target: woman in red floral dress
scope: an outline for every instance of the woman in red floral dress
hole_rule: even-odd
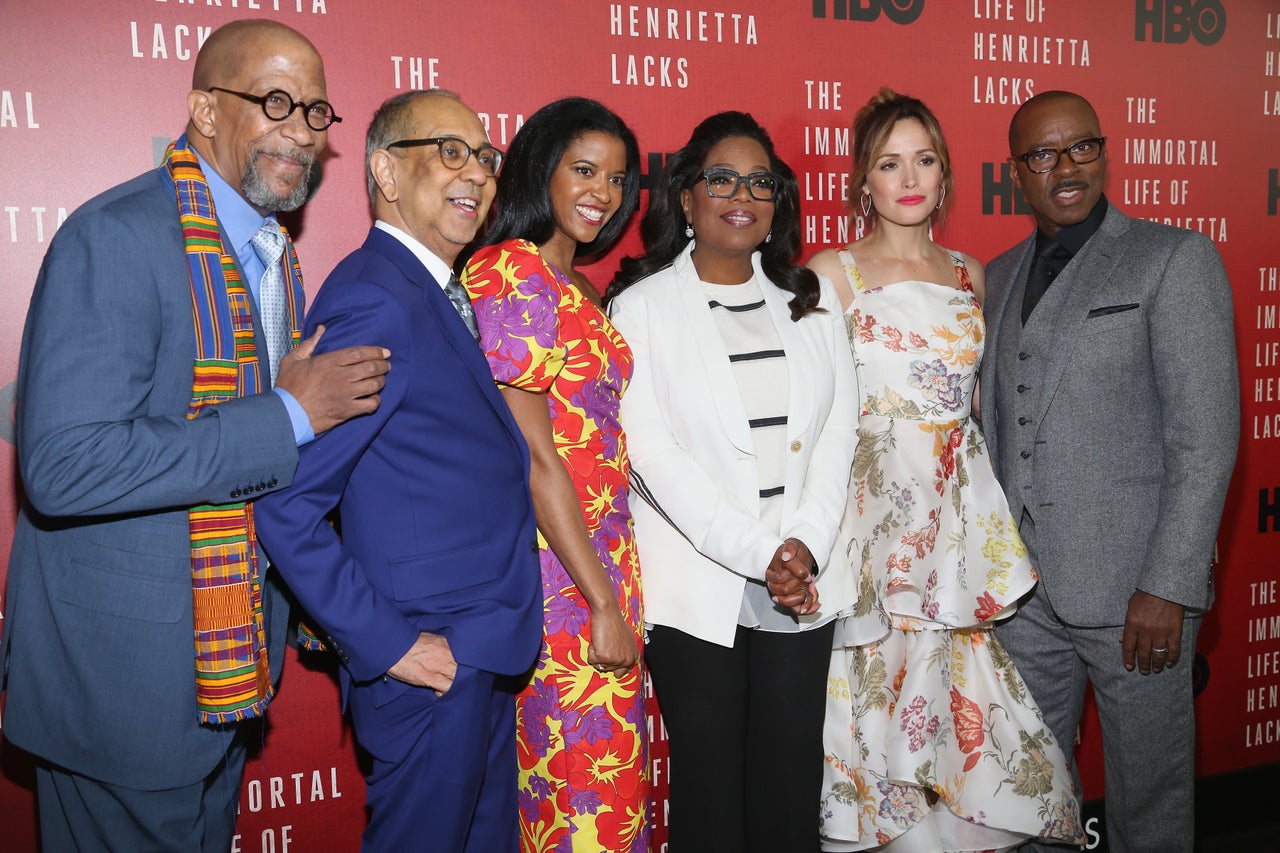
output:
[[[629,464],[617,414],[632,362],[630,349],[599,307],[600,293],[573,265],[575,257],[603,252],[617,240],[639,199],[639,151],[633,134],[617,116],[592,100],[573,98],[551,103],[530,116],[513,141],[499,184],[499,213],[483,247],[469,260],[462,278],[474,304],[482,345],[501,390],[529,444],[543,583],[545,645],[529,681],[516,699],[522,851],[648,851],[650,791],[640,650],[643,644],[639,573],[627,500]]]

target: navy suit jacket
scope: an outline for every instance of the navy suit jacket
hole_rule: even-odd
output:
[[[362,247],[342,261],[322,287],[307,316],[305,336],[323,323],[322,351],[358,344],[382,345],[391,351],[391,367],[377,412],[333,428],[302,449],[293,488],[257,503],[258,534],[292,591],[342,659],[344,696],[352,689],[371,691],[367,697],[376,708],[413,688],[384,676],[424,631],[445,635],[458,663],[498,674],[517,675],[531,667],[540,644],[542,615],[535,521],[530,494],[528,448],[495,384],[483,354],[439,286],[416,257],[391,235],[374,227]],[[341,536],[324,519],[335,506],[339,509]]]
[[[44,259],[30,304],[18,366],[18,459],[27,501],[20,513],[9,566],[3,649],[9,679],[3,734],[12,742],[67,769],[108,782],[140,789],[176,788],[203,778],[222,758],[232,729],[198,725],[194,685],[191,570],[187,507],[231,501],[248,488],[262,495],[289,485],[298,459],[289,417],[282,400],[270,391],[206,408],[199,418],[187,421],[195,347],[189,281],[172,182],[158,169],[118,186],[82,206],[59,228]],[[269,579],[263,592],[273,672],[279,674],[288,609]]]

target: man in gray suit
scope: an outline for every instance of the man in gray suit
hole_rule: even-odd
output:
[[[303,204],[311,165],[324,146],[331,122],[321,58],[304,36],[275,22],[256,20],[230,23],[209,36],[195,63],[187,129],[162,166],[92,199],[67,219],[51,243],[34,290],[21,349],[18,384],[18,458],[27,500],[19,516],[9,569],[3,657],[8,676],[4,737],[35,755],[42,842],[45,850],[224,851],[230,849],[246,747],[258,735],[238,718],[261,714],[280,669],[287,606],[252,537],[252,499],[291,485],[300,443],[350,417],[376,410],[388,363],[381,347],[355,347],[312,357],[318,333],[288,354],[301,303],[301,285],[274,213]],[[193,365],[213,340],[225,348],[215,382]],[[245,696],[227,696],[224,664],[248,674]],[[239,566],[237,578],[207,578],[203,556],[212,549],[217,566]],[[253,639],[247,659],[229,661],[217,651]],[[185,203],[208,214],[204,221],[178,218]],[[258,258],[258,234],[275,245],[269,261]],[[233,589],[245,621],[228,622]],[[213,651],[198,661],[193,632]],[[215,607],[192,609],[200,595],[213,596]],[[214,520],[193,520],[210,504]]]
[[[1088,102],[1076,94],[1046,91],[1021,105],[1009,128],[1010,162],[1038,226],[1034,234],[993,261],[987,269],[987,345],[981,376],[985,430],[1001,482],[1042,580],[1014,617],[996,630],[1062,745],[1074,744],[1087,680],[1092,683],[1101,721],[1106,771],[1106,825],[1110,849],[1119,853],[1192,851],[1194,726],[1191,665],[1201,614],[1211,605],[1214,542],[1239,436],[1239,399],[1230,286],[1212,242],[1198,233],[1128,218],[1103,197],[1108,152],[1097,116]]]

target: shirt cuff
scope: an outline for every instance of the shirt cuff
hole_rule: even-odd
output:
[[[302,406],[291,393],[281,387],[271,388],[282,400],[288,413],[291,423],[296,446],[300,447],[310,442],[315,438],[315,434],[310,424],[309,418]]]

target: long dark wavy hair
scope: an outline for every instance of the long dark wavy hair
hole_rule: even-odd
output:
[[[681,191],[693,189],[701,177],[710,150],[726,138],[743,137],[755,140],[763,147],[769,159],[770,169],[781,177],[781,184],[775,197],[771,239],[758,245],[763,270],[773,284],[794,295],[790,303],[792,320],[796,320],[819,310],[820,290],[816,274],[795,262],[802,244],[800,223],[798,182],[792,169],[777,156],[769,133],[748,113],[727,111],[708,117],[695,128],[688,142],[667,160],[666,167],[651,191],[648,208],[641,222],[640,231],[645,251],[641,256],[624,258],[605,295],[606,303],[640,279],[669,266],[693,239],[685,235],[686,220],[681,203]]]
[[[626,152],[626,171],[619,208],[590,243],[579,244],[575,253],[577,257],[600,254],[608,250],[622,234],[638,205],[640,181],[640,152],[635,135],[621,118],[597,101],[579,97],[569,97],[547,104],[528,117],[513,139],[498,179],[496,219],[484,236],[481,245],[491,245],[511,239],[526,239],[537,245],[545,244],[555,234],[556,222],[550,191],[551,179],[569,145],[584,134],[598,131],[621,140]]]

